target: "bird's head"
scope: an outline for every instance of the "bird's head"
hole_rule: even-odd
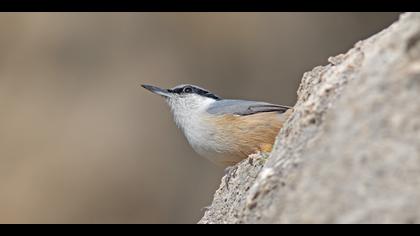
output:
[[[169,89],[165,89],[154,86],[148,85],[142,85],[142,87],[148,90],[165,98],[171,109],[175,115],[188,115],[206,108],[212,103],[222,98],[214,94],[207,90],[197,86],[188,84],[182,84]]]

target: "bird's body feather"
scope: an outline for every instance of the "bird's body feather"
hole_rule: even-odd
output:
[[[244,159],[249,155],[259,151],[266,152],[270,152],[275,141],[277,134],[292,111],[291,107],[256,101],[224,99],[200,87],[191,85],[183,85],[177,86],[171,89],[163,89],[148,85],[144,85],[145,88],[166,98],[173,114],[175,122],[185,135],[189,143],[196,152],[217,164],[224,166],[229,166],[235,164]]]
[[[219,155],[216,151],[212,156],[207,157],[212,161],[221,165],[227,166],[232,165],[244,159],[251,154],[258,152],[270,152],[275,141],[276,137],[284,122],[290,113],[281,113],[276,111],[272,112],[261,112],[248,115],[225,114],[205,119],[210,124],[215,127],[214,138],[218,138],[219,142],[224,143],[224,149]]]
[[[188,117],[180,114],[186,114],[184,111],[179,114],[174,113],[175,119],[183,131],[188,141],[195,151],[215,163],[224,166],[232,165],[244,159],[249,155],[259,151],[266,152],[270,152],[273,144],[278,133],[289,114],[289,107],[276,105],[268,103],[243,100],[224,100],[199,102],[206,105],[199,107],[188,113]]]
[[[223,99],[214,102],[209,106],[207,110],[210,114],[221,115],[227,114],[244,115],[249,115],[258,113],[263,112],[269,112],[276,111],[281,113],[286,111],[291,108],[287,106],[273,104],[264,102],[253,101],[243,100]]]

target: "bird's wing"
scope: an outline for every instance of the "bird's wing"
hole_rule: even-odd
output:
[[[219,115],[228,114],[244,115],[249,115],[262,112],[271,112],[276,111],[282,114],[292,107],[280,105],[272,104],[264,102],[250,101],[244,100],[240,100],[222,99],[211,104],[207,110],[211,114]]]

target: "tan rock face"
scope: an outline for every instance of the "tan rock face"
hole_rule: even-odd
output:
[[[294,108],[294,112],[280,132],[273,151],[268,159],[255,166],[246,160],[240,163],[236,172],[229,182],[229,189],[224,188],[224,182],[214,197],[214,202],[199,223],[420,223],[420,99],[420,13],[406,13],[401,16],[400,20],[381,32],[363,41],[358,42],[353,49],[344,54],[329,59],[330,64],[315,68],[304,75],[298,93],[298,101]],[[263,158],[254,156],[250,160],[259,159]],[[257,176],[250,179],[250,172]]]

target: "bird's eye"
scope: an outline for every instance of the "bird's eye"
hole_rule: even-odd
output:
[[[191,93],[193,89],[190,87],[185,87],[183,91],[185,93]]]

